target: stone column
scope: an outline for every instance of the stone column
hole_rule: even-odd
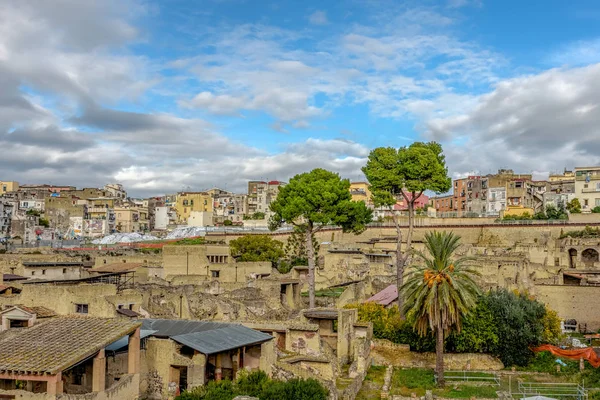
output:
[[[60,394],[63,390],[62,385],[62,375],[63,374],[59,373],[58,374],[50,376],[48,380],[47,381],[47,394],[52,395]]]
[[[133,334],[129,335],[128,354],[128,374],[136,374],[140,372],[140,328],[137,328]]]
[[[100,392],[105,390],[106,386],[106,361],[104,348],[97,353],[93,360],[92,385],[92,392]]]

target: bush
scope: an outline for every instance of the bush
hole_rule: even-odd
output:
[[[572,237],[573,238],[595,238],[600,237],[600,228],[593,228],[589,226],[586,226],[583,230],[575,231],[570,231],[566,233],[561,234],[560,238]]]
[[[574,214],[575,213],[581,213],[581,204],[579,200],[580,199],[575,198],[574,199],[567,203],[567,207],[566,207],[569,212]]]
[[[232,226],[233,224],[234,223],[230,220],[226,219],[225,221],[224,219],[223,225],[226,226]]]
[[[231,400],[237,396],[248,396],[257,397],[263,400],[326,400],[328,397],[328,392],[317,380],[311,379],[292,379],[288,381],[283,381],[271,380],[262,370],[250,373],[241,373],[240,377],[234,382],[227,380],[217,382],[211,381],[207,385],[184,392],[175,399],[178,400]]]
[[[600,213],[600,206],[597,206],[593,208],[591,210],[592,213]]]

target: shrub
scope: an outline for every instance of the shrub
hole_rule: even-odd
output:
[[[190,391],[186,391],[179,395],[175,400],[231,400],[237,396],[248,396],[257,397],[263,400],[326,400],[328,397],[328,392],[317,380],[311,379],[292,379],[288,381],[283,381],[271,380],[262,370],[250,373],[246,373],[242,372],[238,379],[234,382],[227,380],[219,382],[211,381],[207,385],[196,388]]]
[[[571,213],[581,213],[581,204],[579,200],[580,199],[575,198],[574,199],[567,203],[567,210]]]
[[[600,213],[600,206],[597,206],[593,208],[591,210],[592,213]]]
[[[223,225],[226,226],[232,226],[233,224],[233,222],[232,221],[227,219],[228,220],[224,220]]]

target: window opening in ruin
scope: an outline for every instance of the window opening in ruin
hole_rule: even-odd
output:
[[[220,271],[216,270],[211,270],[211,277],[214,278],[219,278],[220,274]]]
[[[577,250],[575,249],[569,249],[569,267],[572,268],[576,268],[576,264]]]
[[[89,308],[88,309],[88,304],[75,304],[76,308],[76,313],[84,314],[88,314]]]

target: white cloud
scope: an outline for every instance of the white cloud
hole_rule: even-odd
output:
[[[600,103],[600,63],[586,67],[570,69],[554,69],[535,75],[524,76],[499,82],[493,91],[477,98],[467,110],[454,116],[430,119],[425,126],[427,138],[446,141],[449,154],[447,158],[453,170],[458,172],[467,171],[476,166],[481,170],[490,171],[504,166],[524,171],[548,172],[559,170],[566,166],[572,167],[576,164],[597,165],[600,161],[600,113],[596,112]]]
[[[324,25],[328,24],[328,21],[327,16],[325,11],[317,10],[309,16],[309,21],[311,24],[318,25]]]

